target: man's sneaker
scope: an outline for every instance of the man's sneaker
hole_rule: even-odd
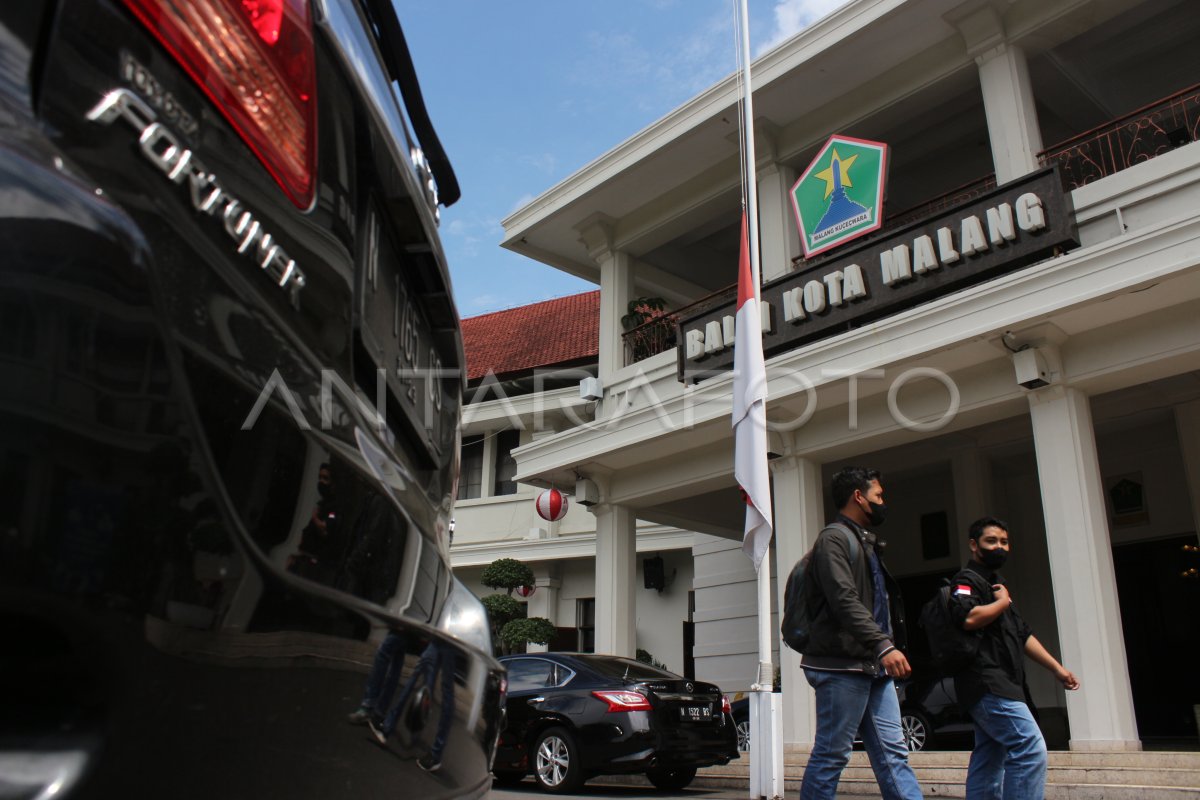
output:
[[[360,706],[360,708],[348,715],[347,719],[350,724],[357,725],[365,725],[371,720],[372,714],[371,710]]]
[[[376,722],[374,719],[368,719],[368,725],[375,739],[382,745],[386,745],[388,736]]]
[[[427,754],[420,757],[417,761],[418,766],[425,771],[432,773],[438,771],[442,765],[440,758],[436,758],[431,754]]]

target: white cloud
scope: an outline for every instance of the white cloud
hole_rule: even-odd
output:
[[[467,316],[489,312],[497,309],[506,307],[512,303],[510,298],[505,297],[493,294],[481,294],[470,298],[466,303],[466,307],[460,309],[460,314]]]
[[[578,84],[602,97],[619,94],[631,105],[646,113],[645,122],[660,116],[733,72],[736,52],[733,30],[734,18],[725,3],[720,3],[721,11],[693,18],[693,25],[679,28],[676,33],[652,39],[642,38],[636,29],[591,32],[588,37],[588,47],[570,77]],[[604,112],[586,102],[562,110],[587,114]]]
[[[774,27],[764,45],[759,49],[760,53],[779,44],[828,14],[845,5],[850,0],[777,0],[774,9]]]
[[[508,213],[509,214],[514,213],[534,200],[537,195],[530,193],[526,193],[519,197],[513,204]]]
[[[558,158],[554,153],[546,152],[534,155],[525,155],[520,158],[521,163],[527,164],[544,173],[551,174],[555,171],[558,165]]]

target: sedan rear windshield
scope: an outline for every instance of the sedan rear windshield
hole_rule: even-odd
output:
[[[625,658],[576,656],[580,661],[603,675],[621,680],[660,680],[664,679],[679,680],[679,676],[669,672],[632,659]]]

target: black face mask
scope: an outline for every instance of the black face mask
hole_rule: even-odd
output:
[[[984,566],[992,570],[996,570],[1003,566],[1006,561],[1008,555],[1008,551],[999,547],[991,549],[985,549],[980,547],[978,551],[978,559]]]
[[[869,507],[868,518],[869,523],[873,526],[878,526],[884,523],[887,513],[887,508],[886,504],[873,502],[868,500]]]
[[[318,482],[317,487],[317,491],[321,498],[329,498],[332,494],[332,484],[327,484]]]

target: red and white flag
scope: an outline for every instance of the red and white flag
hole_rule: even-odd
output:
[[[765,407],[767,388],[762,342],[760,314],[750,263],[746,215],[743,211],[739,262],[738,301],[735,323],[733,402],[732,420],[735,434],[735,478],[745,497],[747,505],[744,530],[743,551],[753,562],[757,571],[768,549],[773,527],[769,478]]]

